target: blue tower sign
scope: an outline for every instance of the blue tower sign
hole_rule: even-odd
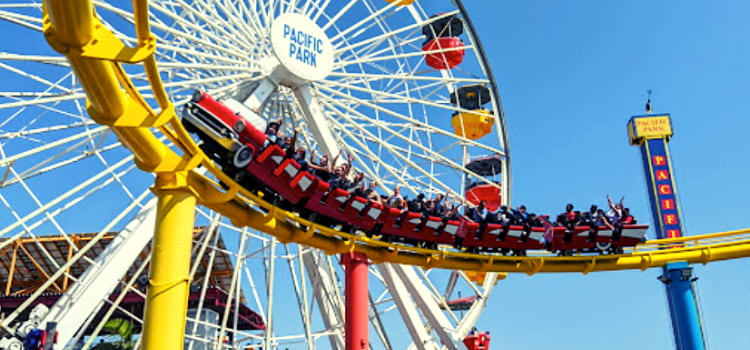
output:
[[[640,148],[652,211],[655,232],[658,239],[682,237],[685,233],[682,222],[668,147],[668,142],[673,135],[670,114],[660,115],[651,115],[633,116],[628,123],[628,132],[631,145],[636,145]],[[676,347],[679,350],[704,350],[705,345],[699,311],[694,292],[692,269],[686,262],[672,262],[665,265],[663,275],[658,278],[665,284],[669,305]],[[669,248],[678,248],[682,244],[674,244]]]

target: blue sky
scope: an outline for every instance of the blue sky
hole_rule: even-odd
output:
[[[750,3],[739,1],[568,1],[466,1],[466,6],[484,44],[497,80],[507,119],[513,165],[513,205],[525,204],[536,212],[560,213],[568,201],[583,209],[594,203],[604,206],[607,193],[617,198],[625,195],[625,202],[642,222],[651,222],[638,148],[629,146],[625,126],[631,115],[643,114],[648,90],[653,90],[654,112],[671,113],[675,134],[669,145],[687,234],[701,234],[750,227],[746,198],[750,197],[750,185],[746,179],[750,166],[745,155],[749,144],[745,135],[750,126],[746,108],[750,90],[750,24],[747,20]],[[511,275],[499,284],[478,326],[493,333],[493,349],[663,349],[674,348],[664,288],[656,279],[661,270],[559,275]],[[747,277],[750,259],[694,266],[709,349],[741,349],[750,347],[750,336],[739,323],[750,310],[750,281]]]

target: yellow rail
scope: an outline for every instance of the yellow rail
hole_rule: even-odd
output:
[[[292,213],[275,207],[256,195],[240,187],[213,165],[201,152],[178,121],[173,106],[166,96],[153,54],[156,44],[149,30],[147,0],[134,0],[135,22],[139,45],[129,49],[97,20],[91,0],[46,0],[44,21],[45,35],[51,46],[67,57],[74,71],[81,81],[89,101],[89,113],[96,122],[111,127],[125,146],[133,152],[140,169],[157,174],[157,178],[187,176],[187,190],[195,195],[199,204],[206,206],[226,216],[237,226],[248,226],[275,236],[285,243],[293,242],[321,249],[330,254],[354,251],[365,253],[375,262],[391,262],[432,268],[525,273],[529,274],[549,272],[587,272],[658,267],[673,261],[704,263],[750,256],[750,229],[648,242],[618,255],[586,255],[567,257],[540,255],[525,257],[508,257],[496,255],[462,253],[448,249],[431,250],[383,242],[337,231],[305,220]],[[156,113],[136,90],[122,68],[121,63],[139,63],[144,65],[160,110]],[[201,163],[217,178],[231,186],[224,190],[215,182],[193,171]],[[156,138],[154,132],[157,128],[179,147],[183,154],[178,154]],[[667,249],[677,243],[683,243],[681,248]]]

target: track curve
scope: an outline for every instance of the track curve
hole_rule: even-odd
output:
[[[90,102],[89,114],[97,123],[109,126],[132,152],[140,169],[157,174],[157,180],[167,178],[195,194],[199,203],[226,216],[237,226],[247,226],[275,236],[284,243],[293,242],[320,249],[330,255],[352,251],[365,253],[372,261],[414,265],[429,268],[457,269],[471,271],[527,273],[572,272],[578,273],[658,267],[673,261],[704,263],[750,256],[750,229],[648,242],[618,255],[584,255],[567,257],[534,254],[527,257],[510,257],[486,254],[471,254],[441,249],[433,250],[383,242],[334,230],[302,219],[297,214],[283,210],[241,187],[215,166],[200,150],[180,123],[163,87],[154,55],[155,43],[149,29],[148,16],[148,2],[144,0],[134,2],[135,25],[139,46],[130,49],[97,21],[91,0],[68,0],[46,2],[44,20],[45,36],[52,47],[65,56],[80,79]],[[151,107],[134,87],[123,68],[122,63],[143,65],[159,106],[158,111]],[[227,185],[227,189],[194,170],[202,165],[216,178]],[[166,136],[177,148],[171,148],[160,140],[154,130]]]

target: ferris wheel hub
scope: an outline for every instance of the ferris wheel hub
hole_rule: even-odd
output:
[[[328,37],[323,30],[306,16],[295,13],[286,13],[276,18],[271,28],[270,36],[272,51],[287,74],[280,80],[311,82],[321,80],[327,76],[333,70],[333,47]]]

